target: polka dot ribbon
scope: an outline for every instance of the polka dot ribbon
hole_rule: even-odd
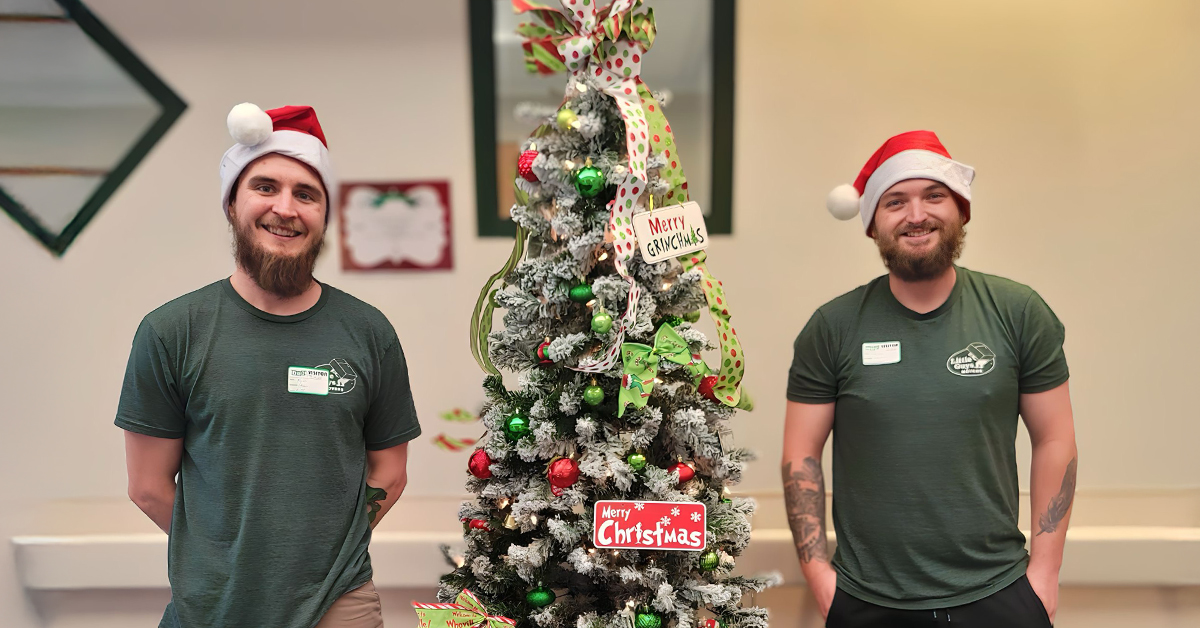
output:
[[[722,283],[709,272],[706,263],[706,253],[702,251],[678,258],[685,271],[696,269],[701,273],[701,286],[709,307],[709,312],[718,333],[721,352],[721,362],[716,375],[718,379],[713,389],[715,398],[723,404],[748,410],[753,408],[753,400],[740,386],[745,370],[745,356],[735,331],[730,322],[730,313]],[[638,89],[647,120],[651,150],[664,156],[666,164],[659,172],[659,176],[668,182],[669,188],[664,200],[664,206],[688,201],[687,183],[673,137],[670,125],[662,111],[661,104],[657,102],[647,88],[639,80]]]
[[[627,160],[626,173],[610,206],[608,229],[612,236],[615,269],[630,285],[626,306],[617,326],[614,340],[598,358],[583,363],[572,369],[583,372],[606,372],[616,366],[625,334],[636,318],[640,289],[625,265],[637,249],[631,220],[647,182],[646,163],[650,153],[650,135],[639,89],[641,58],[652,45],[655,33],[652,10],[633,15],[641,0],[616,0],[601,10],[595,0],[560,0],[561,10],[530,0],[512,0],[515,12],[532,11],[543,23],[521,24],[516,31],[527,39],[524,43],[527,69],[541,73],[569,71],[577,75],[585,74],[616,102],[624,122]]]

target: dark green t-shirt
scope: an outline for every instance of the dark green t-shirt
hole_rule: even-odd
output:
[[[1068,381],[1068,370],[1063,350],[1064,328],[1047,305],[1030,287],[956,266],[957,281],[946,303],[932,312],[920,315],[897,302],[885,275],[820,307],[797,338],[787,391],[790,401],[815,404],[836,402],[833,432],[833,520],[838,542],[833,561],[840,588],[860,599],[892,608],[923,609],[951,607],[984,598],[1021,577],[1028,560],[1024,536],[1018,528],[1019,495],[1015,449],[1020,394],[1048,391]]]
[[[161,438],[183,438],[183,456],[169,538],[169,574],[173,597],[160,625],[169,628],[312,628],[338,597],[372,577],[368,548],[370,534],[365,497],[366,451],[397,446],[420,435],[402,349],[392,326],[380,311],[324,283],[319,301],[309,310],[292,316],[277,316],[260,311],[241,298],[226,279],[170,302],[146,316],[135,335],[115,423],[125,430]]]

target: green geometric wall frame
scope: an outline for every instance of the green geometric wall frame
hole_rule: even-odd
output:
[[[62,10],[64,15],[29,15],[15,16],[15,21],[50,21],[73,22],[159,106],[159,113],[132,145],[128,152],[117,161],[63,229],[56,233],[46,228],[29,210],[0,187],[0,208],[56,256],[61,256],[111,196],[183,113],[187,104],[144,63],[79,0],[53,0]]]

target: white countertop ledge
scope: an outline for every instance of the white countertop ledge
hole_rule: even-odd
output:
[[[34,590],[99,590],[161,588],[167,587],[167,537],[159,533],[89,534],[49,536],[22,536],[12,538],[19,578],[26,588]],[[1061,577],[1063,586],[1200,586],[1200,527],[1110,526],[1080,526],[1069,529]],[[436,586],[438,577],[450,569],[437,546],[444,544],[462,547],[461,531],[379,531],[374,534],[371,549],[375,585],[384,588],[419,588]],[[750,546],[738,560],[741,573],[779,572],[789,586],[804,582],[792,546],[790,530],[777,528],[754,529]]]

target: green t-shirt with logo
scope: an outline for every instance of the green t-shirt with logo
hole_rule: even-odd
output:
[[[366,499],[366,452],[399,445],[420,435],[403,353],[394,330],[382,312],[324,283],[318,302],[305,313],[281,317],[258,310],[238,295],[226,279],[170,302],[146,316],[135,334],[115,423],[123,429],[155,437],[183,439],[183,455],[169,538],[169,574],[173,598],[159,626],[170,628],[312,628],[337,598],[372,578],[368,546],[371,537]]]
[[[864,601],[899,609],[947,608],[981,599],[1020,578],[1029,559],[1018,523],[1019,495],[1015,449],[1019,395],[1050,390],[1068,381],[1068,369],[1063,350],[1064,328],[1044,301],[1029,286],[956,266],[957,280],[948,301],[932,312],[920,315],[897,302],[885,275],[820,307],[797,338],[788,385],[788,400],[811,404],[836,403],[833,430],[832,510],[838,543],[833,562],[840,588]]]

